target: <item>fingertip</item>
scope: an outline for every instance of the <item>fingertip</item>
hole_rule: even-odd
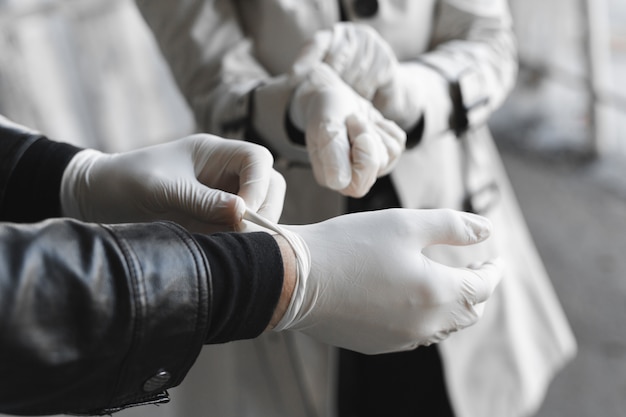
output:
[[[461,213],[463,217],[463,220],[469,232],[471,240],[477,243],[485,240],[491,236],[493,226],[491,221],[487,218],[482,216],[471,213]]]
[[[347,167],[342,166],[341,162],[332,163],[332,165],[328,162],[322,160],[322,158],[312,158],[312,165],[314,177],[317,183],[332,190],[337,191],[343,190],[345,188],[351,183],[351,174],[349,171],[349,166]]]
[[[351,173],[344,169],[338,169],[335,174],[331,174],[326,176],[326,182],[330,188],[337,191],[342,190],[349,186],[352,179]]]
[[[483,264],[483,268],[490,268],[493,272],[494,278],[498,280],[494,286],[497,286],[504,276],[507,268],[507,264],[503,258],[498,257],[488,261]]]
[[[364,117],[356,113],[352,113],[346,117],[345,121],[347,130],[349,133],[349,136],[355,136],[362,132],[366,129],[366,123]]]
[[[489,235],[491,231],[491,222],[485,218],[480,216],[452,209],[440,209],[418,210],[414,213],[421,222],[426,222],[429,226],[425,242],[428,246],[438,244],[443,244],[459,246],[464,246],[476,244],[486,239]]]
[[[393,138],[403,147],[406,145],[407,138],[407,134],[398,124],[391,120],[384,118],[378,122],[381,127]]]
[[[488,300],[491,296],[501,281],[505,273],[505,268],[506,268],[504,260],[500,258],[495,258],[488,261],[476,268],[469,268],[472,272],[468,281],[467,284],[473,294],[473,304],[479,304]]]
[[[211,222],[227,225],[234,225],[239,224],[242,220],[247,207],[244,199],[239,196],[226,192],[221,191],[216,193],[213,193],[211,198],[205,201],[205,222],[207,219]]]
[[[339,191],[342,195],[353,198],[361,198],[365,196],[368,192],[371,187],[372,186],[366,187],[358,187],[353,184],[350,184],[349,186]]]
[[[351,164],[351,153],[348,135],[346,128],[343,124],[331,123],[327,123],[322,126],[323,135],[326,137],[320,142],[316,148],[310,147],[309,149],[314,175],[318,183],[331,189],[337,191],[341,190],[347,187],[352,181]]]
[[[231,226],[241,221],[246,207],[245,202],[239,196],[220,190],[213,189],[202,186],[198,186],[191,192],[187,193],[187,198],[170,209],[177,212],[187,220],[193,220],[197,222],[214,225]],[[193,183],[190,187],[194,187]]]

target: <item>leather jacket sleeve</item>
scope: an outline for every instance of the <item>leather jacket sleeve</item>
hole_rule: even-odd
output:
[[[4,216],[0,226],[0,380],[0,413],[31,415],[68,413],[91,414],[108,414],[130,406],[168,401],[167,389],[180,383],[198,355],[202,345],[256,337],[267,328],[282,287],[283,267],[279,249],[273,238],[267,233],[192,235],[174,223],[163,222],[142,224],[99,225],[58,218],[25,224],[9,223]],[[27,171],[27,159],[36,157],[35,144],[50,146],[56,143],[10,126],[0,120],[0,158],[2,169],[0,181],[0,212],[6,213],[5,206],[30,204],[29,198],[7,201],[8,189],[17,184],[34,183],[38,173]],[[75,149],[56,150],[65,155],[38,167],[55,175],[62,175],[63,163]],[[40,203],[47,206],[50,202],[44,199]]]

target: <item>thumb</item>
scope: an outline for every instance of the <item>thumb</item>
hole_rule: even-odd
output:
[[[466,298],[471,305],[478,305],[488,300],[503,277],[505,270],[505,262],[500,258],[495,259],[484,263],[481,266],[473,268],[467,268],[463,271],[464,275],[463,280],[463,287]]]
[[[271,221],[277,223],[281,215],[283,207],[286,189],[286,183],[284,178],[276,170],[272,174],[270,183],[267,194],[264,201],[258,209],[258,214]]]
[[[321,185],[334,190],[341,190],[345,188],[350,184],[352,175],[350,152],[350,146],[345,124],[334,122],[323,122],[313,128],[307,130],[307,146],[315,179]]]
[[[375,182],[381,165],[388,163],[380,160],[387,155],[378,150],[379,138],[374,136],[365,122],[355,115],[351,115],[346,120],[347,131],[351,145],[350,155],[352,164],[351,169],[352,172],[350,185],[345,189],[340,191],[342,194],[357,198],[363,197],[368,192]]]
[[[200,183],[195,183],[187,187],[181,187],[181,189],[187,189],[178,199],[177,210],[199,222],[228,225],[241,223],[246,206],[243,199],[236,195],[223,191],[207,187]]]
[[[423,229],[423,240],[424,246],[442,244],[460,246],[472,245],[486,240],[491,234],[492,226],[491,221],[484,217],[469,213],[448,209],[434,209],[432,210],[420,210],[419,214],[421,218]]]

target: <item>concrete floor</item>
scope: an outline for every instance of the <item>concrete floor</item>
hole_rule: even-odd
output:
[[[549,156],[522,150],[500,143],[502,155],[528,224],[578,341],[579,351],[577,358],[560,373],[551,386],[544,403],[536,417],[576,416],[626,417],[626,181],[626,160],[608,158],[594,162],[581,162],[569,157]]]

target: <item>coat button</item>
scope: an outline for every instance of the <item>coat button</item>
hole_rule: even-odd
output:
[[[170,373],[162,370],[144,382],[143,388],[144,392],[152,392],[162,388],[167,384],[171,377]]]

